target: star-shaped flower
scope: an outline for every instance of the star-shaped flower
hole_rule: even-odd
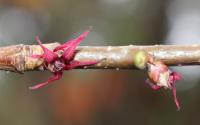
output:
[[[100,61],[90,61],[84,62],[74,61],[73,59],[76,52],[76,48],[80,43],[82,41],[88,36],[89,32],[89,30],[86,30],[86,31],[76,38],[69,41],[57,47],[52,51],[53,50],[50,50],[44,46],[38,36],[36,36],[36,40],[42,49],[43,50],[43,54],[41,55],[32,55],[33,58],[42,58],[44,61],[43,65],[49,70],[51,71],[53,75],[49,77],[47,81],[42,83],[40,83],[34,86],[30,87],[31,91],[32,90],[38,89],[56,80],[59,80],[62,76],[64,70],[70,70],[77,67],[92,65],[96,64]]]

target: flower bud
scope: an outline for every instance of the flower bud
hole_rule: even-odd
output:
[[[180,109],[180,105],[176,95],[176,89],[174,85],[176,81],[181,79],[181,75],[179,73],[173,72],[162,62],[158,60],[156,60],[151,57],[150,57],[147,64],[148,72],[148,81],[152,82],[148,84],[152,87],[152,89],[156,90],[162,88],[162,87],[171,89],[173,94],[174,101],[176,105],[178,111]]]

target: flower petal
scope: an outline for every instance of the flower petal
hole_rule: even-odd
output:
[[[54,49],[54,52],[60,50],[64,50],[64,54],[63,52],[62,57],[65,61],[66,62],[70,61],[73,57],[75,53],[76,49],[76,48],[80,42],[81,42],[86,38],[89,33],[89,30],[87,30],[80,35],[80,36],[75,39],[71,40],[68,42],[64,43],[64,44],[59,46]]]
[[[79,43],[80,45],[80,41],[81,43],[83,39],[87,37],[86,36],[89,34],[89,30],[88,30],[84,32],[77,38],[72,42],[71,43],[69,48],[65,50],[64,51],[63,55],[62,56],[65,61],[68,61],[72,59],[75,53],[76,48],[78,45]]]
[[[37,35],[35,38],[38,43],[43,50],[44,52],[41,56],[48,64],[57,59],[58,58],[57,54],[45,47],[41,42],[41,41]],[[33,57],[35,56],[34,54]],[[39,56],[38,54],[37,56]]]
[[[86,38],[90,31],[91,30],[86,30],[86,31],[82,33],[79,37],[66,42],[66,43],[63,44],[57,47],[53,50],[55,52],[61,50],[65,50],[71,48],[69,47],[74,47],[75,46],[76,47],[80,42]]]
[[[153,83],[148,79],[144,82],[147,84],[154,90],[158,90],[162,88],[161,86],[156,85]]]
[[[180,74],[176,72],[172,72],[171,74],[170,72],[170,75],[172,78],[171,77],[172,81],[176,82],[176,81],[181,79],[181,74]]]
[[[177,98],[176,92],[176,88],[174,87],[173,86],[172,90],[174,101],[176,105],[177,109],[178,112],[180,110],[180,106],[179,102]]]
[[[29,88],[29,89],[34,90],[38,89],[47,85],[52,82],[56,80],[59,80],[62,76],[63,72],[56,72],[51,76],[50,76],[46,82],[40,83],[34,86],[30,87]]]
[[[71,47],[71,45],[74,41],[75,39],[71,40],[70,40],[65,43],[61,45],[56,47],[53,51],[54,52],[56,52],[60,50],[69,49],[67,48]]]

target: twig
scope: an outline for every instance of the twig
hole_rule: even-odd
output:
[[[137,46],[131,45],[127,46],[95,46],[97,47],[89,46],[82,46],[77,48],[77,52],[73,60],[82,61],[96,61],[103,60],[96,65],[82,68],[105,69],[132,69],[136,68],[134,60],[135,53],[139,51],[144,51],[151,55],[155,58],[160,60],[167,65],[171,66],[172,65],[200,65],[200,45],[164,45],[144,46]],[[42,59],[33,58],[30,56],[37,54],[39,55],[43,53],[43,51],[40,46],[36,45],[25,45],[21,44],[19,45],[15,45],[3,47],[0,47],[0,70],[6,70],[18,72],[22,72],[32,70],[44,70],[43,63]],[[43,44],[47,47],[52,50],[60,44],[58,43],[53,43],[49,44]]]

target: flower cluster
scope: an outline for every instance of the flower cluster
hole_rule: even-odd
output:
[[[93,61],[81,62],[73,60],[74,56],[76,52],[76,48],[80,43],[82,41],[86,38],[89,33],[89,30],[86,31],[81,34],[81,35],[76,38],[69,41],[59,46],[58,46],[52,51],[45,47],[40,40],[38,36],[36,36],[36,40],[42,49],[43,50],[43,54],[41,55],[32,55],[33,58],[42,58],[44,61],[43,65],[49,70],[51,71],[53,75],[49,77],[47,81],[42,83],[40,83],[34,86],[30,87],[31,91],[32,90],[38,89],[56,80],[59,80],[62,76],[64,70],[69,70],[78,67],[84,66],[93,65],[98,63],[98,61]]]
[[[172,72],[165,64],[160,61],[156,60],[151,57],[150,57],[147,63],[148,73],[148,77],[147,82],[151,87],[152,89],[157,90],[161,88],[167,88],[172,90],[173,94],[174,101],[176,105],[178,111],[180,109],[180,105],[176,95],[176,90],[175,85],[174,85],[176,81],[181,79],[181,75],[180,74],[176,72]]]

